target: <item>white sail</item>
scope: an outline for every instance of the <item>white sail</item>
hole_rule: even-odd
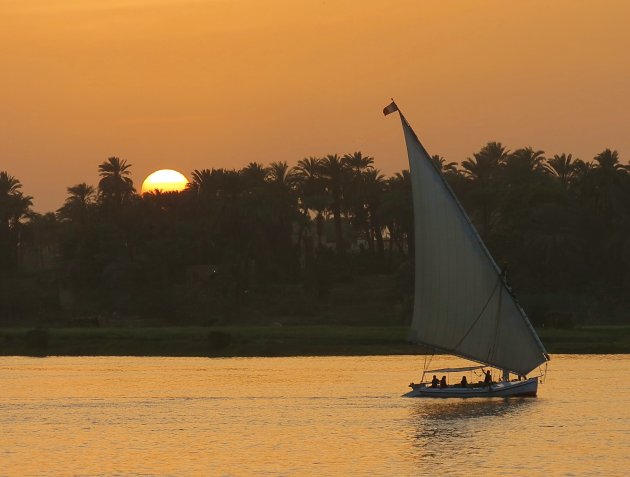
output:
[[[545,349],[527,318],[507,287],[501,273],[454,194],[433,163],[428,154],[401,113],[409,160],[412,184],[415,228],[415,300],[410,339],[467,358],[516,373],[525,375],[548,359]]]

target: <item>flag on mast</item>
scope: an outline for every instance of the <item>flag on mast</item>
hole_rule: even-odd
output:
[[[383,109],[383,114],[386,116],[391,113],[398,111],[398,108],[395,102],[393,100],[390,104]]]

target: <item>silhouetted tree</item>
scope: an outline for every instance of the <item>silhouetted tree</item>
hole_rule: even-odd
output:
[[[559,155],[555,154],[553,158],[549,159],[545,165],[546,169],[553,175],[557,177],[564,190],[568,190],[570,184],[576,173],[576,166],[571,154],[563,153]]]
[[[454,162],[446,162],[445,158],[439,155],[432,155],[431,159],[438,170],[442,173],[457,173],[457,164]]]
[[[392,245],[396,244],[400,252],[404,253],[405,247],[410,255],[414,255],[415,248],[413,207],[411,177],[408,170],[403,170],[386,181],[386,189],[384,192],[380,212],[381,219],[388,229],[390,238],[390,251],[394,250]],[[406,240],[406,248],[404,244]]]
[[[67,188],[68,196],[63,205],[57,212],[58,217],[62,220],[67,220],[79,222],[85,222],[88,216],[92,213],[96,203],[96,191],[93,187],[85,183],[81,183]]]
[[[6,269],[14,267],[17,261],[17,249],[19,242],[19,238],[21,219],[25,217],[29,210],[32,203],[32,197],[23,195],[20,190],[22,186],[21,182],[6,171],[0,171],[0,269]]]
[[[130,176],[130,172],[131,164],[127,164],[126,160],[122,160],[117,157],[111,157],[102,163],[98,167],[100,179],[98,186],[101,202],[108,208],[110,212],[115,212],[119,210],[123,203],[129,201],[135,190],[133,186],[133,182]]]
[[[469,158],[462,162],[463,173],[470,178],[472,185],[470,195],[473,205],[472,216],[478,215],[481,228],[483,234],[489,234],[495,222],[497,209],[500,202],[496,187],[500,186],[499,177],[501,173],[501,168],[509,156],[509,151],[499,142],[490,142],[477,153],[473,154],[473,158]]]
[[[336,250],[338,254],[343,254],[345,250],[342,229],[342,205],[344,188],[344,184],[346,180],[346,168],[341,158],[336,155],[328,155],[322,160],[321,167],[321,173],[327,191],[330,197],[331,201],[329,208],[333,216],[335,233]]]
[[[318,249],[321,246],[324,226],[324,218],[323,213],[330,203],[330,199],[326,194],[324,179],[322,175],[323,170],[321,158],[310,157],[298,161],[297,165],[294,170],[293,178],[299,198],[298,201],[302,210],[304,219],[308,219],[309,211],[315,212],[315,223]],[[300,236],[303,234],[301,229]]]

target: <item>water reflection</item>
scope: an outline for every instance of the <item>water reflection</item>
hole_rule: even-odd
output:
[[[536,401],[530,398],[514,398],[498,399],[470,399],[448,400],[433,400],[417,399],[419,402],[415,404],[411,411],[411,418],[414,422],[418,422],[422,420],[437,420],[441,421],[474,419],[482,417],[503,415],[522,412],[536,403]]]
[[[429,400],[419,399],[410,410],[409,420],[409,437],[414,459],[419,465],[441,465],[441,473],[451,473],[456,474],[458,469],[449,469],[449,463],[453,461],[452,457],[465,448],[471,458],[482,458],[487,449],[483,448],[482,440],[478,438],[490,429],[506,425],[508,421],[518,415],[522,418],[536,407],[536,400],[529,398],[511,399],[472,399],[450,400]],[[461,465],[461,459],[454,459],[459,461]]]

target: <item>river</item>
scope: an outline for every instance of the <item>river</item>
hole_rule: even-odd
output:
[[[405,356],[259,358],[212,358],[60,357],[35,358],[0,356],[0,476],[99,475],[343,476],[492,475],[630,475],[630,355],[554,355],[537,398],[432,400],[401,398],[411,380],[418,381],[423,357]],[[435,357],[431,366],[442,367],[460,364],[455,358]]]

